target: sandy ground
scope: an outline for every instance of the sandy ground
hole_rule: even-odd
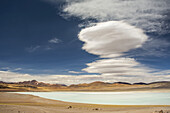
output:
[[[65,102],[59,101],[46,99],[42,98],[36,96],[19,94],[11,93],[6,93],[2,92],[4,93],[0,93],[0,113],[170,113],[170,106],[130,106],[112,105],[104,105],[86,104],[75,103]],[[160,111],[163,110],[163,112]]]

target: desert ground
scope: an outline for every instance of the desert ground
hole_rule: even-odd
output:
[[[37,97],[38,96],[27,95],[12,93],[1,92],[0,95],[0,113],[170,113],[170,106],[166,105],[165,106],[159,105],[154,105],[150,106],[144,105],[132,106],[126,105],[128,106],[122,105],[105,105],[87,104],[77,103],[65,102],[53,100]]]

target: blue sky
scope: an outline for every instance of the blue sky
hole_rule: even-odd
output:
[[[0,29],[1,33],[1,39],[0,44],[1,52],[0,56],[1,60],[1,67],[8,67],[12,69],[21,68],[23,69],[18,71],[22,73],[53,74],[68,74],[68,71],[73,69],[77,70],[81,70],[82,67],[84,67],[85,62],[93,60],[93,56],[81,50],[82,43],[77,39],[77,35],[80,30],[78,25],[81,21],[77,19],[73,20],[67,20],[59,15],[60,11],[58,10],[59,8],[55,6],[45,2],[37,0],[24,0],[26,1],[19,0],[13,1],[9,0],[2,0],[1,3],[1,25]],[[59,42],[55,43],[48,42],[53,39],[61,40]],[[34,69],[33,71],[29,71],[29,69]]]
[[[109,82],[123,81],[132,82],[134,81],[139,82],[139,81],[146,82],[170,79],[170,57],[169,53],[170,45],[170,8],[168,7],[170,3],[168,0],[156,1],[158,0],[136,0],[132,1],[126,0],[108,0],[104,1],[100,0],[82,0],[78,1],[74,0],[7,0],[1,0],[0,5],[0,80],[7,81],[18,81],[35,79],[46,82],[55,83],[63,83],[67,84],[76,83],[90,82],[99,80]]]

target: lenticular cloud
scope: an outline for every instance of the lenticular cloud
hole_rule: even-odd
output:
[[[142,46],[143,43],[147,40],[147,36],[144,34],[142,30],[128,24],[121,21],[111,21],[107,22],[99,23],[94,26],[88,28],[82,29],[78,36],[80,40],[84,42],[82,49],[86,50],[87,52],[95,55],[99,55],[100,57],[107,58],[115,57],[123,55],[123,52],[126,52],[132,49],[134,49]]]
[[[124,52],[128,52],[129,50],[138,48],[142,46],[142,45],[148,38],[144,33],[142,30],[128,24],[121,21],[107,21],[109,22],[98,23],[94,26],[88,28],[82,29],[78,36],[80,40],[84,42],[82,49],[92,54],[97,55],[105,59],[98,60],[87,64],[88,67],[82,70],[91,73],[99,73],[103,75],[104,76],[114,76],[137,75],[142,76],[148,74],[149,70],[145,69],[142,65],[132,58],[123,58],[122,55],[124,55]]]

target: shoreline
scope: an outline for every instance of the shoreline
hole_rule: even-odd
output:
[[[60,101],[58,100],[53,100],[40,97],[27,94],[22,94],[10,93],[0,92],[0,111],[4,111],[1,113],[16,113],[17,110],[22,113],[34,113],[34,111],[30,111],[31,109],[35,109],[36,111],[36,113],[70,113],[97,113],[95,112],[104,113],[153,113],[157,111],[163,110],[170,113],[170,105],[111,105],[93,104],[77,103]]]
[[[35,91],[37,90],[31,91],[33,90],[27,91],[14,90],[4,89],[0,89],[0,92],[170,92],[170,91],[169,87],[168,89],[164,88],[159,88],[161,89],[135,89],[131,90],[133,89],[125,90],[52,90],[48,91],[44,90],[39,90]]]

